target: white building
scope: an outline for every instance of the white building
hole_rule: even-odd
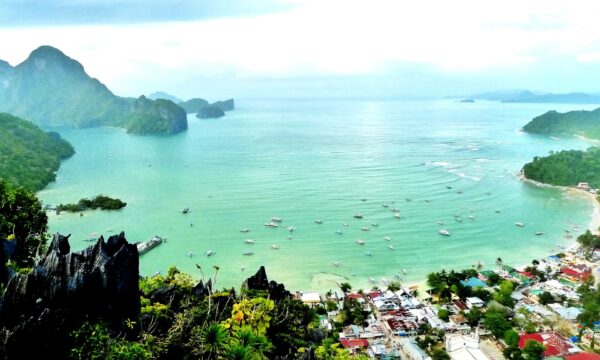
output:
[[[445,345],[446,349],[452,360],[490,360],[490,358],[481,351],[479,345],[479,337],[478,333],[468,335],[452,334],[446,334]]]

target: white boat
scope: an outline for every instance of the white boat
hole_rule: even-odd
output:
[[[540,236],[544,234],[544,233],[540,231],[535,233],[536,236]]]
[[[205,255],[208,257],[212,256],[216,254],[217,253],[212,250],[209,250],[205,252]]]
[[[272,217],[271,221],[272,220],[274,222],[281,222],[282,220],[281,218],[277,217]]]
[[[561,140],[559,138],[552,136],[549,138],[555,141]]]
[[[391,238],[389,236],[385,236],[384,239],[384,240],[389,241],[391,241]]]
[[[348,224],[347,223],[343,223],[341,224],[345,227],[348,227]]]
[[[264,226],[266,227],[277,228],[278,226],[278,224],[274,222],[268,222],[270,223],[265,223]]]
[[[335,233],[338,235],[342,235],[342,231],[341,230],[337,230]]]
[[[244,242],[247,244],[255,244],[255,241],[251,239],[246,239]]]
[[[395,250],[395,247],[394,246],[390,244],[389,246],[388,244],[388,248],[391,250]]]
[[[368,282],[372,284],[376,284],[376,280],[374,278],[370,277],[368,278]]]
[[[365,241],[364,243],[364,240],[356,240],[355,242],[360,245],[364,245]]]
[[[442,235],[446,236],[450,236],[451,234],[448,230],[444,229],[440,229],[442,230],[439,230],[439,234]]]
[[[248,228],[243,228],[239,231],[242,233],[246,233],[250,232],[250,229]]]
[[[165,239],[159,236],[155,235],[149,240],[148,241],[136,244],[138,252],[141,255],[149,251],[163,242]]]
[[[390,284],[389,280],[388,280],[384,278],[382,278],[381,281],[384,285],[388,286]]]
[[[473,220],[476,218],[472,215],[467,216],[469,217],[469,219]]]
[[[365,255],[368,256],[372,256],[374,255],[370,252],[366,252]]]
[[[407,270],[406,269],[402,269],[402,272],[405,276],[407,274]]]
[[[391,211],[395,213],[399,212],[400,210],[397,208],[392,208]]]
[[[438,225],[442,225],[443,227],[444,223],[445,222],[440,221],[437,222]]]
[[[524,227],[524,223],[518,222],[514,224],[518,227]]]
[[[292,236],[287,236],[288,241],[289,240],[292,240]]]
[[[370,229],[366,227],[362,227],[361,230],[362,231],[369,231]]]
[[[335,267],[340,267],[341,265],[341,263],[337,261],[333,261],[335,262],[332,262],[332,265]]]
[[[394,217],[396,218],[400,218],[402,216],[398,213],[394,213]]]
[[[294,226],[288,226],[287,229],[289,232],[293,232],[295,230]]]
[[[359,214],[355,214],[353,217],[357,219],[362,219],[363,217],[363,215]]]
[[[314,222],[318,224],[322,224],[322,221],[318,219],[315,219]]]
[[[388,208],[390,206],[386,204],[382,204],[381,206],[385,208]]]
[[[371,226],[374,227],[378,227],[379,226],[378,223],[372,223]]]
[[[280,248],[278,245],[274,244],[272,246],[271,244],[271,249],[272,249],[276,250]]]

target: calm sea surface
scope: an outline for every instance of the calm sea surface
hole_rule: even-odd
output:
[[[557,244],[567,245],[563,230],[579,223],[582,232],[589,222],[593,206],[587,201],[553,189],[539,188],[519,181],[516,176],[523,164],[535,156],[562,149],[583,149],[593,144],[576,138],[554,139],[526,134],[517,130],[533,117],[550,109],[563,111],[594,106],[543,104],[459,103],[450,101],[296,100],[240,100],[237,109],[221,119],[201,120],[189,115],[189,131],[173,136],[129,136],[119,129],[103,128],[78,130],[60,129],[61,134],[74,145],[77,153],[61,165],[57,181],[38,194],[46,204],[73,202],[100,194],[121,198],[129,204],[121,211],[93,211],[83,214],[50,214],[50,231],[72,234],[71,246],[76,250],[91,244],[84,240],[97,233],[107,236],[124,230],[129,241],[145,241],[155,234],[167,237],[168,241],[141,257],[141,272],[150,275],[174,265],[199,277],[195,264],[200,264],[208,277],[214,264],[220,266],[217,286],[237,286],[263,264],[269,276],[293,290],[324,290],[336,287],[336,281],[349,281],[355,288],[368,286],[367,279],[392,279],[405,268],[404,282],[420,282],[429,271],[472,266],[477,260],[492,268],[497,256],[514,265],[529,263],[532,258],[550,253]],[[283,220],[277,229],[263,226],[275,216]],[[437,233],[445,228],[453,235],[446,237]],[[217,254],[208,258],[203,254],[210,249]],[[399,209],[400,218],[395,218],[391,208]],[[187,215],[180,212],[185,206],[191,209]],[[523,228],[515,226],[516,221],[526,224]],[[239,232],[247,226],[249,233]]]

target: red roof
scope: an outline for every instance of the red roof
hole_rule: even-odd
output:
[[[347,300],[348,299],[364,299],[364,296],[360,294],[352,293],[350,293],[346,295]]]
[[[347,348],[364,347],[368,347],[369,344],[367,339],[340,339],[340,343],[345,347]]]
[[[532,275],[531,273],[526,271],[521,271],[523,272],[519,272],[523,275],[529,278],[532,278],[533,277],[533,273]]]
[[[379,291],[372,291],[368,293],[368,296],[372,299],[374,299],[379,297],[383,294]]]
[[[563,336],[551,331],[551,332],[538,333],[532,334],[525,334],[521,335],[518,344],[519,348],[523,348],[528,340],[536,341],[541,343],[547,348],[544,352],[544,357],[560,356],[565,355],[569,353],[569,349],[573,348],[573,345]]]
[[[583,352],[575,354],[565,356],[565,360],[600,360],[600,355],[595,353],[590,353]]]
[[[569,276],[585,279],[590,276],[591,272],[592,271],[578,271],[571,268],[566,267],[562,269],[561,272]]]

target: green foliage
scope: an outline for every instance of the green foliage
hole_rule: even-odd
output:
[[[318,346],[315,350],[315,359],[320,360],[350,360],[351,358],[349,353],[347,350],[340,348],[340,345],[328,339],[324,341],[322,345]]]
[[[503,350],[503,353],[507,360],[523,360],[522,352],[518,346],[509,346]]]
[[[121,199],[111,198],[103,195],[99,195],[91,200],[86,198],[79,200],[79,202],[75,204],[61,204],[57,206],[57,210],[60,211],[78,212],[83,211],[90,209],[115,210],[120,209],[126,206],[126,203],[120,200]]]
[[[470,326],[474,327],[478,325],[480,320],[483,318],[483,313],[476,306],[469,311],[465,313],[465,316]]]
[[[574,150],[566,150],[554,153],[545,157],[534,157],[533,161],[527,164],[523,167],[524,175],[530,179],[549,184],[563,186],[572,186],[576,185],[580,182],[588,182],[592,188],[596,188],[600,187],[600,147],[590,147],[586,151]]]
[[[349,283],[345,282],[339,284],[339,286],[342,292],[345,294],[349,293],[352,289],[352,287]]]
[[[579,236],[578,235],[577,241],[581,247],[589,251],[594,249],[600,247],[600,238],[596,235],[591,233],[590,230],[585,230],[587,231]]]
[[[487,280],[488,285],[492,286],[496,285],[501,281],[501,277],[496,273],[492,273],[488,278],[488,282]]]
[[[538,295],[538,299],[540,304],[544,305],[555,302],[555,300],[554,296],[550,293],[546,291],[545,291]]]
[[[4,139],[0,143],[0,177],[15,185],[22,186],[29,190],[34,191],[40,190],[55,179],[55,173],[59,168],[61,160],[69,157],[74,154],[74,150],[70,144],[64,140],[56,133],[46,133],[30,122],[4,113],[0,113],[0,139]]]
[[[431,352],[431,356],[432,360],[449,360],[451,359],[449,354],[443,349],[440,348],[436,348]]]
[[[484,323],[486,328],[497,338],[502,338],[507,331],[512,328],[506,314],[501,309],[495,308],[491,308],[486,311],[484,318]]]
[[[577,320],[583,324],[587,326],[591,326],[591,324],[595,322],[600,321],[600,290],[592,290],[588,288],[581,287],[579,290],[582,295],[580,299],[583,309],[582,313],[578,316]]]
[[[511,297],[513,291],[514,285],[513,281],[505,280],[500,283],[498,291],[494,295],[494,299],[501,304],[506,306],[513,307],[515,302]]]
[[[16,266],[20,268],[32,266],[35,256],[45,251],[47,223],[47,218],[46,214],[42,209],[42,205],[33,193],[21,187],[13,187],[0,178],[0,238],[16,240],[16,253],[13,259],[16,263]]]
[[[453,270],[447,273],[444,269],[441,272],[428,274],[427,280],[427,284],[431,287],[433,292],[438,295],[442,299],[449,299],[452,293],[457,294],[461,299],[471,296],[471,289],[462,285],[459,281],[478,276],[477,275],[477,270],[473,269],[466,269],[457,273]]]
[[[148,345],[137,342],[132,342],[112,336],[105,325],[101,323],[92,324],[85,322],[81,328],[71,333],[71,337],[74,345],[70,353],[70,358],[79,360],[96,359],[124,360],[129,359],[152,359],[152,353]]]
[[[250,327],[254,331],[261,335],[265,334],[270,325],[271,313],[275,306],[273,300],[261,298],[255,298],[253,299],[243,299],[239,302],[233,305],[232,313],[230,318],[223,322],[224,327],[235,332],[246,326]]]
[[[511,328],[504,333],[504,340],[506,344],[510,347],[515,347],[519,344],[518,343],[520,337],[518,333],[513,329]]]
[[[388,290],[394,292],[399,291],[401,289],[401,285],[400,282],[396,281],[392,281],[388,286]]]
[[[560,134],[579,135],[596,139],[600,138],[600,108],[592,111],[572,111],[564,113],[559,113],[555,111],[550,111],[535,118],[522,128],[527,132],[538,134]]]
[[[541,343],[537,341],[532,340],[528,340],[525,344],[522,350],[522,355],[525,360],[538,360],[542,359],[543,352],[546,350],[545,346]]]
[[[449,319],[449,312],[448,310],[444,308],[440,308],[438,311],[438,314],[437,314],[439,318],[445,321],[448,321]]]

